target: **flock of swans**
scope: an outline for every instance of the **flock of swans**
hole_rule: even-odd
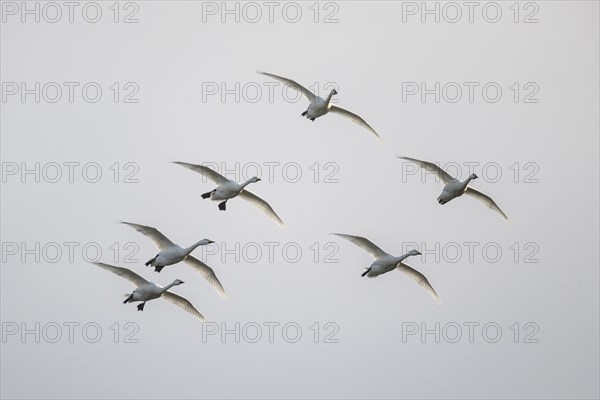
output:
[[[228,300],[227,294],[212,268],[190,254],[198,247],[214,243],[211,239],[202,239],[185,248],[174,243],[157,229],[153,227],[127,222],[121,222],[151,239],[159,251],[156,255],[145,263],[146,267],[150,266],[155,268],[155,272],[160,273],[163,268],[182,262],[194,269],[216,290],[223,300]],[[259,182],[260,178],[254,177],[242,183],[231,181],[208,167],[178,161],[174,163],[198,173],[215,183],[217,187],[203,194],[201,198],[219,201],[218,209],[225,212],[227,201],[239,197],[248,201],[260,209],[281,227],[285,228],[284,222],[267,202],[246,189],[249,184]],[[398,270],[405,273],[427,291],[437,303],[441,303],[435,290],[424,275],[403,262],[408,257],[422,254],[416,249],[400,256],[394,256],[385,252],[371,241],[363,237],[339,233],[334,234],[362,248],[374,258],[373,263],[360,275],[373,278],[394,270]],[[185,283],[178,278],[164,288],[147,280],[129,269],[97,262],[93,264],[128,280],[137,287],[131,294],[127,294],[124,303],[141,302],[137,307],[138,311],[143,311],[146,301],[162,298],[180,307],[200,320],[205,320],[202,314],[185,298],[170,291],[171,287]],[[461,182],[433,163],[407,157],[397,157],[413,163],[423,169],[435,174],[445,185],[437,201],[442,205],[465,194],[475,198],[499,214],[509,223],[508,217],[490,197],[468,186],[478,176],[473,174]],[[332,96],[338,94],[334,88],[324,100],[293,80],[272,74],[258,71],[262,75],[275,79],[299,91],[310,102],[308,108],[301,115],[312,121],[331,112],[344,116],[368,130],[380,140],[378,133],[360,116],[331,103]]]

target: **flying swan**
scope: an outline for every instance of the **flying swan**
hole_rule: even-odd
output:
[[[357,124],[368,130],[376,137],[380,140],[380,137],[374,129],[361,117],[347,110],[332,104],[331,103],[332,96],[338,94],[338,93],[334,88],[325,99],[315,95],[309,90],[295,81],[279,76],[265,72],[257,71],[258,73],[275,79],[299,91],[303,96],[307,98],[310,103],[306,111],[304,111],[301,115],[312,121],[330,112],[338,114],[350,119]]]
[[[479,177],[475,174],[472,174],[463,182],[451,176],[446,172],[435,164],[407,157],[397,156],[401,159],[407,160],[430,172],[434,173],[445,185],[443,190],[437,200],[439,204],[443,205],[455,198],[465,194],[469,195],[479,200],[489,208],[495,211],[503,217],[505,221],[510,222],[508,217],[490,197],[468,186],[469,182]]]
[[[219,185],[215,189],[202,195],[203,200],[209,198],[214,201],[221,201],[218,206],[221,211],[226,211],[226,204],[228,200],[238,196],[249,201],[258,207],[274,221],[285,229],[285,224],[268,203],[264,200],[244,188],[251,183],[259,182],[261,179],[257,177],[253,177],[243,183],[239,184],[226,178],[215,171],[205,166],[186,163],[178,161],[174,163],[199,173]]]
[[[137,231],[150,238],[160,251],[156,256],[145,263],[146,266],[154,266],[156,272],[160,272],[165,266],[172,265],[184,261],[202,275],[214,288],[223,299],[227,301],[227,296],[224,289],[212,268],[207,265],[198,259],[189,254],[200,245],[206,245],[214,242],[208,239],[204,239],[195,243],[187,248],[183,248],[171,241],[157,229],[152,227],[122,221],[121,223],[131,227]]]
[[[141,301],[142,303],[137,305],[138,311],[143,311],[146,302],[150,300],[156,299],[161,297],[178,306],[202,321],[206,321],[201,313],[185,298],[169,291],[171,287],[185,283],[177,279],[167,286],[162,287],[146,280],[136,273],[128,269],[97,262],[91,263],[122,277],[135,284],[137,287],[125,300],[122,304]]]
[[[402,256],[396,257],[385,252],[369,240],[363,237],[337,233],[334,234],[349,241],[368,252],[375,260],[360,276],[367,276],[373,278],[396,269],[405,273],[421,286],[433,297],[437,304],[441,303],[437,294],[425,276],[416,270],[401,261],[411,256],[422,254],[416,250],[412,250]]]

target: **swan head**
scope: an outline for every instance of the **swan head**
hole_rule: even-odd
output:
[[[182,284],[185,282],[179,279],[177,279],[173,281],[173,286]]]
[[[414,249],[410,251],[407,254],[407,256],[412,256],[421,255],[421,254],[418,250]]]
[[[470,175],[470,179],[473,180],[478,178],[478,176],[474,173]]]
[[[206,245],[210,244],[215,243],[215,242],[209,239],[204,239],[199,242],[200,245]]]
[[[261,181],[261,179],[255,176],[256,177],[252,177],[249,181],[251,183],[255,183]]]
[[[331,95],[334,96],[332,95],[336,95],[339,93],[334,89],[331,90]]]

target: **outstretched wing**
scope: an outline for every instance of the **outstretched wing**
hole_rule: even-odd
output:
[[[343,108],[333,105],[332,106],[329,111],[343,116],[350,119],[355,123],[370,131],[374,136],[381,140],[381,139],[377,132],[361,117]]]
[[[161,297],[178,306],[185,310],[187,312],[193,315],[199,319],[204,323],[205,319],[201,313],[185,298],[169,291],[165,291]]]
[[[455,179],[445,171],[435,164],[428,162],[407,157],[402,157],[398,156],[398,158],[410,161],[416,164],[421,168],[433,173],[446,184]]]
[[[205,166],[176,161],[177,162],[172,162],[182,166],[198,173],[199,173],[217,184],[222,184],[229,181],[229,180],[220,174],[213,170]]]
[[[136,273],[126,268],[118,267],[103,263],[96,262],[92,262],[92,264],[109,271],[124,278],[128,280],[134,284],[138,287],[142,286],[149,283],[148,281]]]
[[[129,226],[133,228],[137,231],[150,238],[157,247],[162,250],[176,245],[171,241],[164,235],[154,227],[147,226],[121,221],[121,223]]]
[[[183,261],[192,267],[198,272],[211,284],[221,297],[224,300],[228,300],[228,297],[222,285],[216,275],[213,269],[198,259],[190,255]]]
[[[436,292],[427,279],[423,274],[404,263],[400,263],[395,267],[399,270],[405,273],[415,281],[427,291],[434,299],[437,304],[442,304]]]
[[[465,193],[477,199],[483,203],[489,208],[495,211],[501,215],[507,222],[510,222],[508,217],[490,197],[468,186]]]
[[[239,196],[240,197],[247,200],[251,202],[258,207],[266,214],[283,228],[286,228],[285,224],[272,208],[266,201],[252,193],[244,189]]]
[[[295,81],[279,76],[265,72],[257,71],[260,74],[270,77],[279,81],[297,90],[308,99],[311,103],[315,101],[317,97],[308,89],[301,85]]]
[[[338,233],[334,233],[334,234],[347,240],[367,251],[370,255],[376,259],[385,256],[389,254],[385,252],[369,240],[363,237],[344,234]]]

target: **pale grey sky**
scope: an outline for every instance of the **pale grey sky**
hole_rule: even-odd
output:
[[[461,19],[451,24],[457,10],[433,1],[427,7],[439,7],[439,24],[415,2],[376,2],[356,1],[277,3],[226,3],[233,14],[224,13],[222,2],[119,2],[117,16],[113,2],[77,3],[71,24],[66,5],[55,23],[56,11],[38,2],[40,23],[17,2],[2,2],[1,51],[2,266],[0,287],[2,331],[1,397],[12,398],[598,398],[599,363],[599,209],[599,2],[481,2],[472,10],[458,2]],[[154,226],[185,247],[207,236],[217,244],[193,253],[213,267],[231,299],[225,303],[195,272],[180,264],[156,274],[142,264],[157,253],[149,239],[118,223],[122,220]],[[285,232],[250,204],[234,198],[225,213],[199,196],[215,186],[172,162],[213,163],[241,173],[229,176],[240,181],[256,174],[264,178],[250,190],[267,200],[290,228]],[[204,325],[164,300],[149,301],[143,313],[120,302],[133,285],[86,262],[99,247],[100,261],[127,267],[164,286],[177,277],[186,282],[173,290],[189,299],[212,323]],[[396,155],[461,166],[460,178],[467,178],[470,163],[480,178],[472,186],[493,197],[511,219],[511,225],[472,198],[459,198],[442,207],[435,201],[443,187],[430,176],[424,180]],[[404,275],[393,271],[374,280],[360,277],[371,256],[330,232],[365,236],[392,254],[400,255],[416,242],[424,255],[407,261],[427,276],[445,304],[437,306],[425,291]],[[359,114],[381,134],[381,144],[364,129],[334,114],[310,122],[300,117],[308,103],[292,101],[256,69],[282,75],[324,93],[335,84],[338,104]],[[437,330],[441,338],[420,335],[422,329]],[[39,168],[39,181],[22,170]],[[241,334],[221,337],[222,329],[237,330]],[[421,100],[421,84],[432,92]],[[103,91],[97,102],[91,102],[98,87]],[[33,90],[22,101],[22,88]],[[458,86],[463,96],[453,103]],[[303,333],[293,344],[297,327]],[[257,326],[263,335],[254,341]],[[102,335],[93,344],[96,328]]]

